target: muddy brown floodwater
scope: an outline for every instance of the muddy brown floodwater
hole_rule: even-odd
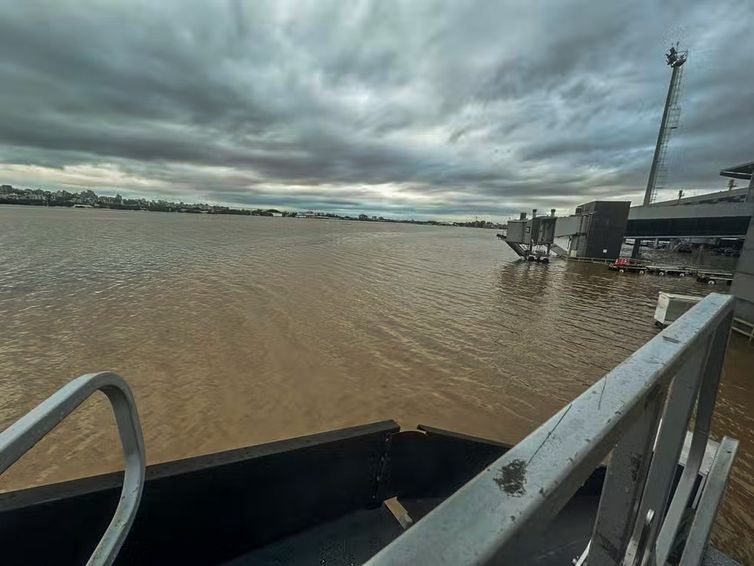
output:
[[[618,275],[599,265],[519,263],[491,231],[378,223],[0,206],[0,426],[5,427],[74,376],[105,369],[121,373],[133,388],[142,420],[149,462],[153,463],[388,418],[408,427],[423,423],[514,444],[658,332],[651,318],[659,290],[703,295],[708,289],[689,279]],[[754,442],[754,348],[734,336],[718,403],[715,432],[736,437],[742,444],[713,541],[744,563],[754,563]],[[2,490],[112,471],[121,465],[117,436],[105,400],[97,398],[87,403],[2,476]]]

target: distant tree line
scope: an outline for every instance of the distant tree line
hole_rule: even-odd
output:
[[[0,190],[0,204],[12,204],[38,206],[69,207],[78,206],[82,207],[105,208],[120,210],[139,210],[159,212],[171,212],[205,214],[221,214],[265,216],[272,216],[279,211],[273,209],[267,210],[258,209],[254,210],[234,208],[203,203],[194,203],[174,202],[162,200],[134,199],[123,198],[119,193],[114,196],[97,195],[93,190],[85,190],[77,193],[64,190],[52,191],[37,189],[24,189],[16,188],[10,185],[1,185]]]
[[[219,214],[257,216],[275,216],[349,220],[353,221],[392,222],[428,225],[458,226],[478,228],[501,228],[505,225],[483,220],[478,220],[467,222],[448,222],[432,220],[394,219],[367,215],[362,213],[357,216],[340,215],[327,212],[312,212],[280,211],[276,209],[245,209],[199,203],[174,202],[162,200],[135,199],[123,198],[119,193],[114,196],[97,195],[93,190],[84,190],[77,193],[64,190],[52,191],[37,189],[22,189],[0,184],[0,204],[12,204],[37,206],[106,208],[120,210],[139,210],[159,212],[171,212],[201,214]]]

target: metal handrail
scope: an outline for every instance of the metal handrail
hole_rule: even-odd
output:
[[[142,433],[137,410],[131,390],[123,379],[115,373],[103,372],[81,376],[68,383],[0,434],[0,475],[96,391],[102,391],[110,401],[116,421],[124,453],[125,471],[120,499],[112,519],[88,561],[87,566],[112,565],[128,533],[137,511],[144,483],[146,458]]]
[[[734,318],[731,330],[741,334],[747,338],[750,343],[754,339],[754,323],[752,323],[740,318]]]
[[[377,554],[367,564],[371,566],[422,564],[457,566],[497,563],[545,529],[593,472],[611,453],[587,559],[587,565],[663,564],[678,532],[680,513],[689,501],[691,478],[696,479],[700,449],[705,449],[733,311],[734,297],[712,293],[560,411]],[[668,506],[687,426],[698,398],[697,417],[687,468]]]

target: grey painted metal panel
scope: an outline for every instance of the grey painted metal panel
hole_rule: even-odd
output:
[[[554,233],[557,218],[549,216],[542,216],[532,219],[531,228],[531,234],[532,242],[537,245],[552,244],[554,240]]]
[[[736,312],[737,316],[749,322],[754,322],[754,221],[750,221],[741,255],[738,261],[737,268],[731,288],[731,293],[739,299],[739,303],[736,308]]]
[[[705,201],[713,201],[724,202],[725,199],[745,200],[749,188],[743,187],[735,189],[720,191],[682,198],[680,201],[677,199],[652,203],[652,207],[667,206],[687,205],[701,203]]]
[[[625,555],[633,533],[638,505],[641,499],[652,456],[653,445],[660,415],[665,399],[665,391],[660,391],[649,403],[643,416],[631,426],[624,437],[612,452],[603,489],[588,556],[588,564],[619,565]]]
[[[742,250],[742,253],[738,260],[736,267],[735,273],[738,274],[754,275],[754,250]]]
[[[655,456],[652,460],[639,510],[638,517],[645,517],[651,510],[655,515],[655,519],[650,526],[646,535],[648,554],[651,555],[663,520],[663,513],[669,499],[688,424],[695,402],[699,385],[712,341],[710,336],[705,344],[697,348],[687,360],[673,381],[668,397],[667,405],[659,431],[655,447]],[[629,546],[626,562],[633,564],[636,559],[639,564],[644,564],[651,558],[636,554],[638,548]],[[637,524],[634,536],[638,541],[641,533],[641,525]]]
[[[693,364],[704,359],[713,334],[728,321],[733,307],[734,297],[711,294],[500,458],[368,562],[372,566],[415,564],[454,565],[488,564],[506,556],[529,537],[544,529],[631,426],[645,414],[647,403],[666,387],[681,368],[680,379],[671,396],[675,405],[666,416],[652,466],[659,481],[665,479],[666,459],[677,462],[687,422],[688,396],[682,389],[699,381],[700,372]],[[662,500],[666,494],[663,480],[655,499]],[[678,432],[669,428],[672,423],[680,429],[680,441],[676,447]]]
[[[698,507],[699,510],[695,516],[691,526],[687,543],[680,562],[681,566],[696,566],[702,563],[707,545],[718,507],[721,503],[738,447],[738,441],[725,437],[721,442],[703,491]]]
[[[750,217],[746,216],[736,216],[732,217],[667,218],[635,220],[629,220],[625,234],[627,238],[637,237],[641,239],[668,238],[739,238],[745,235],[748,228]]]
[[[735,314],[737,318],[739,318],[748,323],[754,323],[754,302],[744,299],[738,299],[736,305]],[[754,278],[751,282],[752,285],[754,285]]]
[[[654,316],[655,321],[663,325],[668,325],[685,313],[694,305],[700,301],[703,297],[660,292],[657,305]]]
[[[731,289],[731,293],[740,299],[746,300],[750,302],[754,302],[754,274],[738,272],[735,274]]]
[[[581,221],[582,216],[570,216],[566,217],[558,217],[556,222],[555,233],[555,237],[563,237],[578,233],[580,229]]]
[[[656,552],[656,563],[665,564],[669,557],[673,543],[676,537],[704,459],[706,452],[725,354],[725,347],[728,340],[730,321],[722,324],[713,337],[713,341],[704,371],[696,413],[694,430],[684,469],[658,537]],[[728,316],[732,318],[732,313]]]
[[[531,238],[531,224],[530,220],[513,220],[508,222],[506,236],[506,240],[513,243],[528,243]]]
[[[634,207],[630,209],[629,220],[697,218],[706,217],[710,218],[723,217],[750,217],[754,211],[754,203],[748,202],[741,203],[727,203],[674,206],[648,206]]]

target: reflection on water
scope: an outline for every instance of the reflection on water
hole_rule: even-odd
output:
[[[699,295],[708,291],[692,280],[618,275],[599,265],[519,263],[491,231],[375,223],[80,210],[0,207],[0,388],[0,425],[6,426],[75,375],[108,368],[124,375],[134,390],[142,420],[150,463],[389,418],[408,426],[424,423],[509,442],[516,442],[656,333],[651,316],[660,289]],[[7,473],[1,485],[4,489],[108,471],[120,466],[116,432],[103,399],[85,405]],[[746,539],[752,527],[752,423],[750,409],[754,387],[745,375],[752,364],[752,349],[736,344],[721,393],[718,429],[742,439],[742,448],[716,540],[739,557],[754,561],[754,551]]]

